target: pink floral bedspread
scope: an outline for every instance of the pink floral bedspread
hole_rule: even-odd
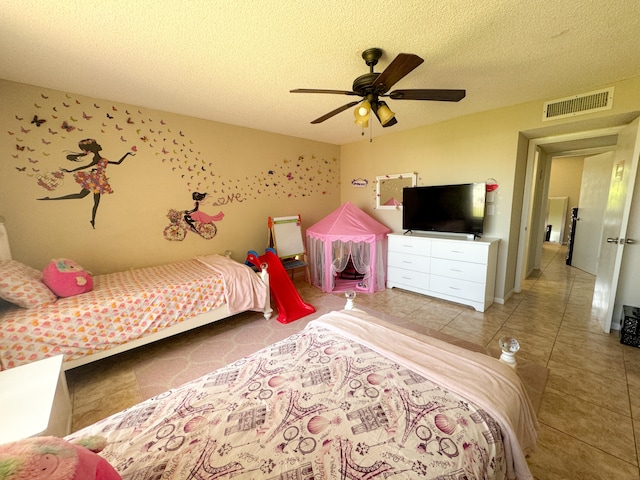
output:
[[[65,362],[119,345],[221,306],[225,301],[222,276],[201,262],[193,259],[170,264],[94,276],[94,291],[71,297],[58,299],[55,303],[31,309],[25,309],[11,306],[0,313],[0,362],[2,369],[12,368],[39,359],[60,354],[65,354]]]
[[[337,479],[502,479],[507,477],[508,461],[502,431],[492,412],[432,380],[428,371],[415,371],[384,354],[366,346],[351,335],[345,336],[323,321],[335,311],[312,322],[301,332],[180,387],[168,391],[70,435],[69,439],[98,435],[106,436],[107,446],[101,453],[119,472],[124,480],[155,479]],[[425,350],[433,349],[445,362],[455,354],[425,343]],[[385,335],[389,332],[372,323],[368,335]],[[525,465],[518,473],[524,479],[531,478]],[[337,322],[349,321],[348,313],[340,312]],[[388,347],[394,349],[393,341],[387,341]]]

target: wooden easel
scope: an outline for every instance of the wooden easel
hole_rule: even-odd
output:
[[[291,277],[293,281],[295,269],[304,267],[307,279],[309,279],[309,274],[304,244],[301,227],[301,218],[299,214],[298,215],[282,217],[268,217],[269,236],[267,246],[274,249],[281,260],[285,269],[291,271]]]

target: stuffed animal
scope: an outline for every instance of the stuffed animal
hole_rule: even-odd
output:
[[[59,297],[67,297],[87,292],[93,290],[93,280],[89,272],[85,271],[81,266],[72,260],[62,258],[58,259],[54,259],[43,269],[43,281],[52,292]]]
[[[122,480],[116,470],[103,458],[96,454],[105,447],[105,437],[90,437],[86,439],[81,439],[78,444],[69,442],[61,438],[55,437],[33,437],[0,446],[0,480]]]

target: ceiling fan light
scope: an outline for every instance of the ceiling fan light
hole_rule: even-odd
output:
[[[355,123],[363,126],[366,128],[364,124],[368,124],[370,113],[370,109],[371,107],[369,102],[366,100],[359,104],[354,111]]]
[[[382,125],[385,125],[395,117],[395,113],[391,111],[389,107],[384,102],[380,102],[378,106],[377,113],[379,119]]]
[[[364,117],[369,115],[370,109],[369,103],[365,101],[358,108],[358,115]]]

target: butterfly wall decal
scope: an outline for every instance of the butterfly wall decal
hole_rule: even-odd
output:
[[[33,119],[31,122],[31,123],[37,125],[35,126],[39,127],[44,123],[47,121],[44,119],[39,119],[37,115],[34,115]]]
[[[61,128],[62,128],[68,132],[70,132],[76,128],[76,127],[73,126],[68,124],[66,120],[62,122]]]

